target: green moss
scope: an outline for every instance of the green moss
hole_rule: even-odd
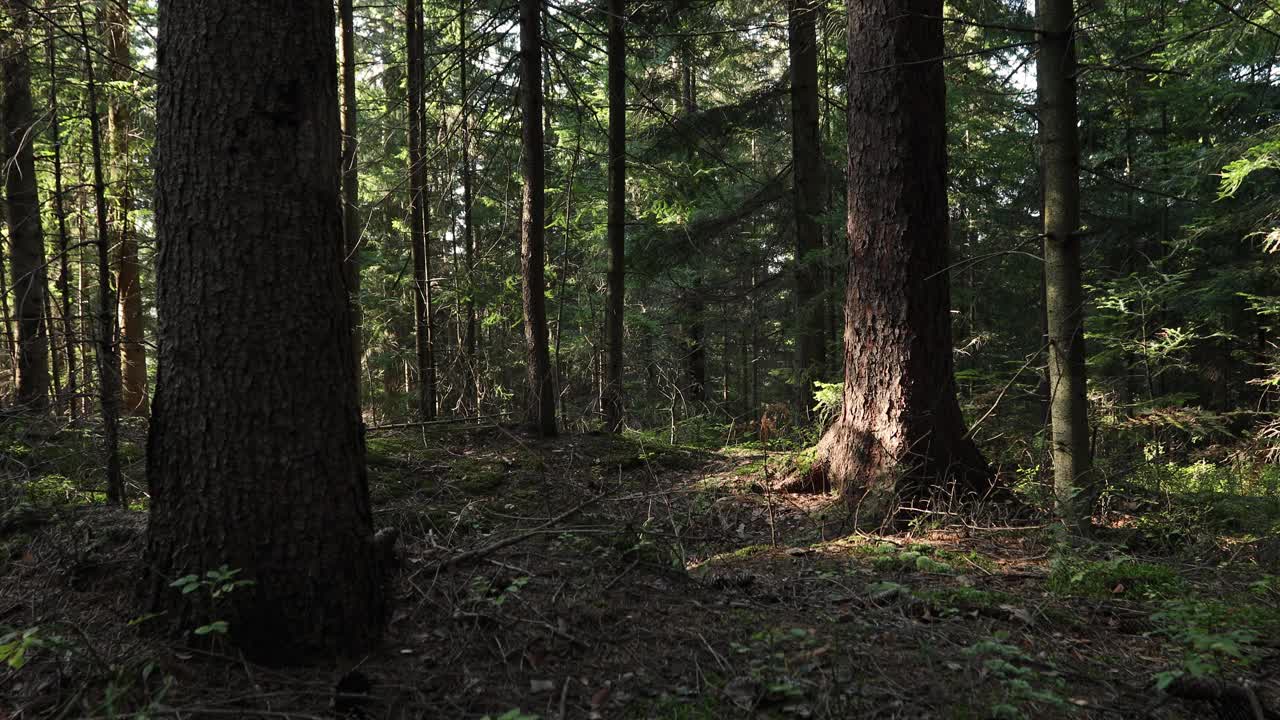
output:
[[[486,496],[494,494],[506,481],[507,472],[505,466],[500,463],[468,459],[454,461],[449,470],[449,478],[459,490],[471,496]]]
[[[1077,558],[1060,558],[1053,563],[1046,585],[1051,592],[1059,595],[1093,597],[1113,597],[1118,595],[1164,597],[1174,594],[1184,587],[1184,583],[1172,569],[1163,565],[1142,562],[1127,558],[1121,557],[1103,561],[1090,561]]]

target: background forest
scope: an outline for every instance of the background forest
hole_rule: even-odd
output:
[[[417,0],[397,4],[342,1],[332,14],[335,106],[340,106],[341,246],[372,504],[359,522],[385,528],[370,567],[395,566],[387,601],[389,649],[333,673],[259,676],[237,653],[274,665],[231,630],[249,626],[239,599],[265,592],[261,574],[222,548],[201,549],[201,567],[182,567],[157,529],[185,522],[156,476],[183,477],[174,420],[149,428],[162,332],[157,200],[183,167],[164,164],[156,1],[0,0],[4,197],[0,317],[0,674],[0,717],[308,717],[357,711],[380,717],[810,717],[1021,716],[1276,717],[1276,631],[1280,629],[1280,335],[1280,16],[1268,0],[1111,0],[1099,2],[948,0],[932,20],[942,24],[944,54],[891,66],[941,65],[945,81],[945,164],[903,154],[906,175],[945,183],[947,227],[911,282],[949,277],[950,348],[924,339],[916,357],[944,358],[913,380],[941,398],[953,392],[995,492],[965,497],[896,488],[903,505],[868,526],[851,512],[849,482],[827,458],[854,396],[853,301],[876,270],[849,235],[860,193],[877,191],[856,171],[869,143],[855,141],[875,13],[831,0]],[[199,283],[226,298],[304,279],[254,267],[253,245],[227,240],[243,259],[205,267]],[[241,313],[181,316],[243,337],[269,337],[263,355],[325,354],[306,329],[256,328],[248,301]],[[296,643],[308,660],[361,646],[319,621]],[[193,648],[178,650],[137,629],[169,608]],[[884,679],[921,665],[950,676],[917,695]],[[135,581],[107,567],[147,557],[146,615],[132,597]],[[381,612],[377,573],[363,570],[344,580]],[[235,86],[258,53],[249,48],[210,87]],[[885,663],[875,682],[853,679],[871,656]],[[531,235],[529,209],[541,201],[546,221]],[[624,652],[619,628],[644,635]]]

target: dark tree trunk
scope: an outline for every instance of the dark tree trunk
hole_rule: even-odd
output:
[[[1038,15],[1040,49],[1037,55],[1037,82],[1040,110],[1040,139],[1043,162],[1045,290],[1052,444],[1057,510],[1063,521],[1076,532],[1088,532],[1091,514],[1092,475],[1087,414],[1084,330],[1084,297],[1081,272],[1081,251],[1079,233],[1079,144],[1077,132],[1076,69],[1074,40],[1074,10],[1072,0],[1039,0]]]
[[[626,169],[626,114],[625,69],[626,61],[625,0],[608,0],[608,83],[609,105],[608,238],[609,261],[606,283],[604,342],[606,355],[602,400],[606,429],[612,432],[621,431],[624,420],[624,396],[623,373],[624,363],[625,251],[626,212],[625,199]]]
[[[113,288],[110,261],[110,235],[107,222],[106,178],[102,158],[102,134],[98,106],[98,89],[89,34],[81,4],[75,8],[80,27],[87,100],[93,175],[93,194],[95,205],[98,287],[98,313],[96,339],[96,357],[99,373],[99,396],[104,432],[104,446],[107,502],[124,506],[126,500],[118,453],[118,424],[121,398],[120,357],[117,339],[117,298]]]
[[[353,0],[339,0],[340,22],[342,109],[341,119],[342,153],[343,228],[342,240],[344,277],[351,311],[353,344],[356,358],[357,387],[359,387],[359,370],[362,353],[360,287],[360,250],[361,218],[359,206],[358,138]]]
[[[467,14],[468,0],[459,0],[459,47],[462,153],[461,153],[463,241],[464,248],[466,289],[464,296],[465,329],[463,343],[463,385],[462,389],[463,407],[468,414],[479,415],[479,392],[477,366],[477,313],[474,299],[476,251],[472,217],[473,204],[472,191],[471,131],[469,112],[468,82],[469,78],[469,60],[466,42],[470,29]]]
[[[541,24],[541,0],[519,0],[521,62],[521,95],[524,187],[521,227],[521,258],[524,329],[527,358],[527,419],[532,428],[542,436],[554,436],[556,432],[555,399],[551,369],[545,303],[545,169],[543,114]]]
[[[54,184],[53,206],[58,228],[59,273],[56,284],[61,298],[61,316],[67,377],[68,410],[73,419],[78,415],[79,391],[76,343],[72,298],[70,291],[70,246],[67,227],[64,191],[58,89],[58,77],[56,63],[56,32],[51,22],[48,29],[47,62],[50,79],[49,91],[50,132],[52,149]]]
[[[30,63],[31,29],[27,0],[3,0],[4,14],[7,20],[4,41],[0,46],[0,72],[4,82],[2,114],[5,122],[4,157],[13,165],[6,169],[7,216],[10,230],[10,262],[13,281],[11,291],[15,299],[17,362],[16,402],[34,411],[48,408],[50,383],[48,341],[43,320],[45,299],[44,246],[32,141],[34,137]]]
[[[380,636],[384,611],[382,567],[375,551],[341,250],[340,139],[332,1],[162,0],[159,7],[156,202],[158,241],[159,367],[147,461],[151,510],[145,566],[150,603],[186,630],[215,616],[228,622],[231,641],[252,658],[268,662],[297,662],[362,653]],[[186,573],[202,574],[225,564],[256,584],[234,590],[212,611],[200,593],[182,595],[169,584]]]
[[[429,421],[435,419],[437,406],[430,277],[427,187],[427,171],[425,163],[424,82],[425,67],[424,63],[423,0],[409,0],[407,9],[408,107],[409,206],[411,251],[414,277],[415,345],[417,364],[417,407],[420,420]]]
[[[896,516],[900,501],[913,501],[955,481],[958,491],[985,490],[990,479],[986,464],[966,431],[955,393],[949,306],[945,101],[943,70],[942,0],[876,0],[849,4],[849,137],[848,194],[849,273],[845,302],[845,376],[842,413],[820,443],[818,469],[859,511],[859,521],[877,522]]]
[[[142,296],[139,273],[138,245],[131,218],[133,204],[130,185],[130,137],[132,130],[132,117],[127,94],[116,86],[108,96],[108,135],[110,139],[115,190],[112,225],[116,256],[121,368],[121,406],[125,415],[144,416],[148,415],[146,352],[144,341]],[[128,0],[106,0],[104,17],[110,81],[124,84],[132,82]]]
[[[706,363],[704,313],[705,303],[702,293],[703,280],[701,262],[701,252],[695,249],[692,259],[694,274],[692,286],[684,291],[680,303],[680,311],[683,318],[683,362],[686,376],[685,399],[691,402],[700,402],[706,399]],[[681,49],[682,103],[684,114],[691,118],[697,111],[697,79],[694,64],[694,49],[691,44],[687,44]],[[693,144],[689,145],[688,159],[693,160]]]
[[[793,155],[793,208],[796,236],[795,265],[796,354],[797,400],[800,411],[807,414],[813,395],[813,381],[819,379],[825,358],[823,287],[824,279],[823,246],[821,217],[825,211],[826,192],[819,126],[818,61],[816,28],[817,0],[789,0],[789,43],[791,74],[791,104]]]

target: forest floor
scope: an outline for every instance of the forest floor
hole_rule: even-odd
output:
[[[92,459],[83,443],[28,427],[5,431],[5,470],[26,473],[20,501],[0,508],[0,658],[12,661],[0,667],[0,717],[366,718],[822,718],[1213,717],[1266,718],[1280,701],[1280,497],[1136,497],[1113,503],[1096,543],[1065,547],[1046,526],[942,521],[889,537],[851,532],[848,513],[832,496],[779,494],[772,489],[791,455],[754,446],[711,450],[670,445],[644,436],[574,436],[542,442],[493,426],[374,433],[368,440],[376,525],[400,530],[393,610],[381,650],[337,668],[268,669],[248,663],[217,641],[174,644],[151,631],[132,591],[146,514],[102,507],[73,478]],[[1179,674],[1221,679],[1223,683],[1175,681],[1173,688],[1240,695],[1218,703],[1178,699],[1156,688]],[[125,450],[133,483],[141,479],[137,432]]]

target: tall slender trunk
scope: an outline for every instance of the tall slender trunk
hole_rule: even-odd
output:
[[[72,418],[78,415],[79,394],[77,345],[72,300],[69,284],[70,280],[69,245],[63,183],[62,147],[58,90],[58,76],[56,64],[56,32],[51,22],[48,29],[47,52],[47,61],[49,76],[49,105],[54,184],[53,206],[58,228],[58,247],[59,271],[56,284],[61,298],[61,317],[67,379],[68,408]]]
[[[524,184],[522,202],[521,243],[522,300],[527,361],[527,419],[532,428],[542,436],[556,435],[555,399],[549,352],[549,343],[545,303],[545,168],[542,71],[541,0],[519,0],[522,134],[523,153],[522,170]]]
[[[684,317],[683,336],[683,360],[687,377],[686,400],[700,402],[706,399],[706,361],[704,316],[705,302],[702,294],[703,279],[701,261],[701,252],[694,252],[692,259],[694,275],[691,287],[684,291],[681,303],[681,313]],[[689,41],[681,48],[682,103],[684,114],[689,117],[697,113],[697,79],[694,64],[694,51]],[[693,160],[693,144],[689,145],[688,159]]]
[[[437,401],[429,267],[427,177],[425,159],[424,87],[423,0],[409,0],[407,10],[408,101],[409,191],[410,238],[414,280],[415,344],[417,363],[417,409],[420,419],[429,421],[435,419]]]
[[[848,195],[849,271],[845,302],[843,410],[819,444],[813,483],[825,478],[856,508],[860,522],[900,519],[900,504],[928,498],[940,488],[954,488],[958,495],[990,487],[989,469],[965,429],[955,390],[948,268],[949,240],[946,165],[946,134],[942,0],[887,0],[849,4],[848,123]]]
[[[1040,114],[1040,139],[1043,159],[1045,288],[1054,474],[1058,513],[1066,525],[1075,532],[1088,533],[1092,511],[1093,479],[1088,434],[1084,332],[1084,304],[1079,227],[1079,149],[1077,115],[1073,0],[1038,0],[1039,49],[1037,56],[1037,80]]]
[[[625,400],[623,379],[624,353],[626,190],[626,100],[625,83],[626,51],[625,0],[608,0],[608,76],[609,122],[608,212],[607,241],[609,254],[605,311],[605,349],[603,406],[606,430],[619,432],[623,427]]]
[[[5,171],[10,235],[10,256],[17,323],[17,403],[33,410],[45,410],[49,403],[49,352],[44,320],[45,286],[44,244],[33,149],[34,129],[31,90],[30,40],[31,26],[26,0],[2,0],[8,22],[0,49],[0,71],[4,82],[2,114],[5,122],[4,155],[12,165]]]
[[[360,379],[360,360],[363,354],[361,331],[362,315],[360,299],[360,248],[361,220],[359,200],[358,145],[355,44],[353,0],[339,0],[342,92],[342,110],[341,117],[342,151],[343,230],[342,239],[344,278],[351,309],[351,329],[357,361],[356,366],[357,387]]]
[[[820,375],[825,359],[823,288],[824,272],[821,216],[825,211],[825,183],[819,127],[818,56],[816,26],[817,0],[789,0],[788,30],[791,71],[791,104],[793,160],[793,210],[796,238],[795,260],[796,368],[798,409],[803,413],[808,412],[813,394],[812,384]]]
[[[132,116],[127,95],[121,88],[132,81],[128,0],[106,0],[104,18],[110,82],[119,84],[108,94],[108,133],[113,161],[112,183],[115,187],[112,225],[113,241],[116,246],[117,279],[121,366],[121,407],[126,415],[143,416],[148,415],[146,352],[144,341],[142,297],[140,284],[137,241],[131,218],[133,204],[130,183],[130,134],[132,130]]]
[[[472,216],[473,203],[472,190],[471,127],[469,114],[470,102],[468,86],[469,78],[469,60],[466,41],[470,29],[467,14],[467,7],[470,0],[459,0],[459,48],[461,115],[461,167],[463,198],[462,210],[466,289],[465,294],[465,330],[463,344],[463,381],[462,394],[465,411],[474,415],[479,415],[479,392],[477,366],[477,313],[474,296],[476,252]]]
[[[104,431],[104,447],[106,471],[106,494],[108,503],[124,505],[126,500],[118,453],[118,421],[120,410],[120,358],[116,324],[116,298],[113,290],[110,263],[110,236],[107,220],[106,184],[102,156],[102,137],[98,107],[98,93],[89,37],[82,6],[77,4],[77,14],[81,32],[88,107],[93,174],[93,187],[97,227],[99,311],[97,334],[97,358],[99,370],[99,390]]]
[[[9,283],[8,279],[9,265],[7,257],[5,238],[0,238],[0,321],[3,325],[4,350],[5,354],[5,367],[9,373],[16,375],[17,365],[17,345],[12,324],[12,317],[9,305]],[[7,225],[8,221],[6,202],[0,201],[0,223]],[[3,150],[5,133],[3,117],[0,113],[0,150]],[[7,391],[14,389],[11,383],[4,388],[6,393],[0,397],[0,402],[8,402]],[[6,46],[0,43],[0,52]]]

